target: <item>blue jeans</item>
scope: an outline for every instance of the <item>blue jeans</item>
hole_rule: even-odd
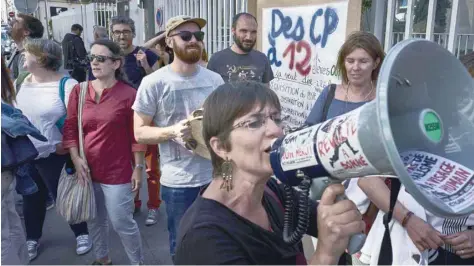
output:
[[[170,251],[171,257],[174,258],[175,252],[176,243],[177,231],[179,227],[180,221],[186,211],[191,205],[197,197],[201,189],[206,186],[186,188],[174,188],[168,187],[161,185],[161,195],[162,199],[165,203],[167,216],[168,229],[169,233]]]

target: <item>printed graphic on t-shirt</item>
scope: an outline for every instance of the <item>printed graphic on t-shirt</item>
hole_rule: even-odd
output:
[[[258,71],[257,67],[253,66],[254,65],[246,66],[227,65],[227,69],[228,79],[230,81],[239,81],[256,80],[261,81],[262,79],[262,73]]]

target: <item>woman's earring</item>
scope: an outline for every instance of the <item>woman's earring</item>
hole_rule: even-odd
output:
[[[222,163],[221,168],[221,174],[224,181],[220,187],[220,189],[224,189],[228,192],[233,189],[232,178],[233,178],[232,174],[233,170],[232,162],[229,160],[227,159]]]

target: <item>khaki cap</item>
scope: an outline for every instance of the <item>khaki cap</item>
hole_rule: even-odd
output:
[[[181,16],[176,16],[169,19],[166,24],[165,36],[168,37],[170,32],[175,29],[179,26],[185,23],[192,22],[196,23],[201,29],[207,24],[206,20],[201,18],[193,18],[189,16],[183,15],[179,15]]]

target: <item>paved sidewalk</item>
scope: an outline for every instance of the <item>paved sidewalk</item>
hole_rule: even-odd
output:
[[[75,253],[76,242],[73,234],[66,222],[56,213],[56,209],[54,208],[48,211],[43,231],[43,236],[40,242],[39,256],[30,263],[33,265],[56,265],[60,264],[73,265],[90,265],[94,259],[93,249],[87,254],[79,256]],[[169,243],[167,227],[166,214],[164,204],[160,207],[158,217],[158,223],[149,227],[145,226],[145,221],[147,214],[146,204],[147,200],[147,193],[146,182],[144,182],[140,195],[142,202],[142,211],[134,217],[139,225],[143,243],[145,260],[145,264],[162,265],[167,265],[172,264],[169,252]],[[130,264],[126,255],[119,237],[110,225],[110,256],[114,265],[121,265]]]

